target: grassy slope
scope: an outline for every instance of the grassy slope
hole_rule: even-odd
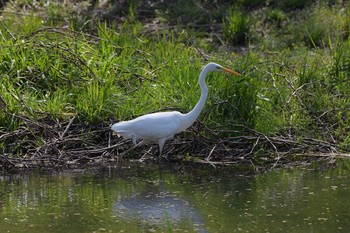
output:
[[[347,8],[341,5],[330,6],[319,4],[301,10],[285,11],[281,9],[259,7],[249,11],[249,27],[239,26],[249,38],[234,38],[237,23],[242,23],[235,13],[238,8],[229,8],[222,35],[218,28],[211,32],[189,29],[185,32],[176,30],[163,30],[160,24],[150,30],[150,25],[138,23],[134,13],[121,24],[106,24],[79,18],[79,14],[68,23],[65,19],[72,11],[61,12],[58,3],[55,7],[35,6],[46,15],[39,17],[30,12],[23,15],[4,12],[1,21],[0,86],[3,109],[0,113],[1,140],[0,147],[3,154],[25,156],[36,151],[62,154],[64,150],[86,148],[94,142],[94,148],[109,146],[111,138],[106,127],[112,122],[159,110],[176,109],[187,111],[194,106],[199,97],[197,79],[201,66],[206,63],[205,57],[245,74],[240,78],[219,74],[212,74],[208,81],[210,96],[200,120],[208,130],[202,130],[199,137],[219,138],[230,141],[229,147],[242,143],[233,154],[261,154],[271,150],[275,152],[314,150],[319,151],[341,150],[346,151],[350,148],[349,124],[350,118],[349,85],[350,43],[348,39],[348,23],[345,16],[349,16]],[[82,132],[94,132],[90,127],[103,125],[103,133],[85,138],[82,142],[54,148],[48,145],[57,139],[64,140],[62,134],[76,135]],[[243,52],[231,48],[231,41],[243,44],[239,46]],[[209,152],[214,145],[197,143],[199,147],[208,146]],[[195,149],[192,145],[192,153],[201,153],[202,149]],[[225,148],[222,144],[222,150],[217,153],[218,159]],[[75,128],[68,123],[73,119]],[[226,42],[219,47],[220,40]],[[73,132],[66,133],[72,128]]]

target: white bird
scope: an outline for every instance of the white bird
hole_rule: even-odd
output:
[[[208,95],[208,89],[206,85],[205,80],[207,73],[211,71],[224,71],[238,76],[242,76],[239,73],[224,67],[218,64],[211,62],[206,65],[201,72],[198,80],[201,91],[201,95],[199,100],[193,109],[189,113],[184,114],[177,111],[159,112],[144,115],[128,121],[122,121],[112,125],[111,129],[116,133],[119,138],[121,136],[125,139],[131,139],[135,146],[123,153],[125,153],[141,145],[153,142],[159,144],[159,162],[162,154],[162,150],[166,140],[173,138],[175,134],[179,133],[187,129],[195,122],[203,108]],[[143,139],[141,142],[137,143],[139,139]]]

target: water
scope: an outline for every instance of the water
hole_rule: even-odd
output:
[[[136,164],[132,165],[121,165],[112,169],[76,170],[56,172],[46,172],[32,171],[24,174],[0,175],[0,232],[113,232],[287,232],[350,232],[350,160],[340,160],[333,166],[325,165],[326,161],[308,168],[279,169],[268,172],[251,174],[246,172],[240,172],[235,168],[216,168],[209,166],[181,167],[171,167],[163,166],[160,172],[157,166]]]

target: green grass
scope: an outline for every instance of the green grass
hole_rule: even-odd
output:
[[[223,26],[223,32],[226,39],[229,43],[234,44],[247,44],[249,40],[250,30],[250,29],[252,22],[248,14],[237,7],[233,8],[228,9],[228,16],[224,19]]]
[[[225,74],[213,73],[208,76],[209,98],[200,119],[206,126],[222,138],[248,134],[252,131],[292,138],[312,138],[334,143],[344,150],[349,150],[350,100],[349,86],[350,48],[348,22],[343,16],[349,16],[349,10],[339,11],[339,6],[328,6],[324,4],[317,4],[296,14],[282,9],[259,9],[243,14],[229,7],[222,30],[214,33],[197,33],[191,29],[187,30],[189,37],[182,30],[162,30],[161,26],[149,32],[137,18],[137,5],[130,9],[133,16],[122,23],[104,23],[94,20],[82,22],[78,15],[70,23],[59,18],[59,5],[50,6],[47,19],[25,13],[21,15],[6,13],[0,22],[0,83],[1,97],[6,104],[6,110],[0,112],[0,128],[2,132],[10,132],[19,129],[26,124],[20,117],[25,116],[34,121],[42,118],[68,120],[75,116],[78,122],[93,125],[131,119],[136,116],[156,111],[177,109],[186,112],[193,108],[200,95],[197,79],[202,66],[208,62],[198,50],[210,47],[209,59],[242,73],[243,77],[236,77]],[[249,33],[249,43],[242,53],[229,47],[247,43]],[[7,151],[5,143],[0,142],[3,153]]]

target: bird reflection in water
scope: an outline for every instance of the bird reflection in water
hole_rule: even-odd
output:
[[[164,185],[164,181],[160,181],[157,185],[150,184],[146,190],[142,192],[134,192],[128,197],[119,197],[113,206],[113,210],[116,217],[123,220],[134,222],[140,224],[144,227],[163,227],[167,228],[167,224],[170,224],[174,229],[178,225],[184,226],[185,225],[190,225],[192,229],[198,232],[208,232],[204,226],[203,220],[200,214],[193,204],[181,197],[179,193],[168,190]]]

